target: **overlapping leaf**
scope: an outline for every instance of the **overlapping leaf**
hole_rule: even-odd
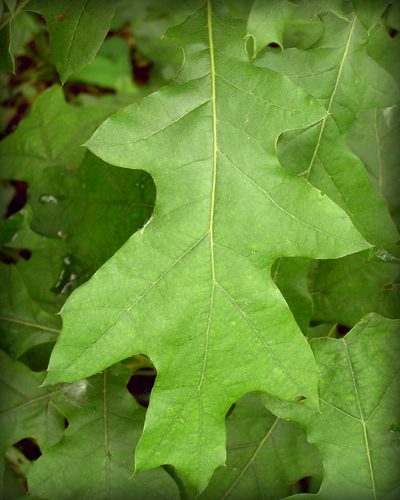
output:
[[[276,260],[272,268],[272,276],[274,281],[282,293],[297,323],[304,334],[306,334],[309,326],[309,323],[313,315],[313,301],[308,288],[308,283],[307,279],[312,261],[310,259],[298,257],[299,258],[281,258]]]
[[[73,168],[81,163],[86,153],[85,148],[79,148],[90,136],[98,125],[111,113],[112,109],[105,107],[92,107],[88,109],[73,108],[65,103],[62,92],[59,87],[55,85],[43,93],[33,104],[30,115],[20,123],[17,130],[0,143],[1,178],[21,180],[33,184],[39,179],[46,168],[53,166],[63,166]]]
[[[59,280],[55,279],[53,284],[61,293],[70,280],[75,275],[75,284],[83,282],[115,252],[133,232],[142,226],[152,213],[155,195],[154,185],[149,175],[143,172],[129,172],[106,164],[78,146],[87,139],[94,129],[111,111],[106,107],[93,107],[86,109],[73,108],[65,103],[62,91],[56,85],[38,97],[30,116],[22,121],[17,131],[5,139],[0,146],[0,154],[2,158],[2,177],[21,180],[31,183],[27,193],[33,210],[32,230],[50,238],[65,240],[66,253]],[[21,235],[18,235],[18,244],[22,246]],[[73,290],[72,285],[62,293]],[[16,245],[17,240],[13,240],[11,244]]]
[[[43,381],[45,374],[32,372],[22,363],[12,360],[4,351],[0,351],[0,439],[0,496],[3,496],[4,455],[8,448],[24,438],[32,438],[36,440],[42,452],[61,439],[64,428],[64,417],[52,404],[52,398],[63,390],[60,386],[48,388],[38,387]]]
[[[307,442],[302,431],[296,424],[277,418],[264,408],[253,394],[248,394],[236,402],[232,415],[227,420],[227,467],[217,469],[209,485],[199,498],[203,500],[225,499],[230,500],[280,499],[290,495],[290,486],[307,475],[322,479],[322,464],[316,449]]]
[[[400,320],[389,320],[377,315],[368,315],[343,339],[320,338],[311,340],[311,345],[322,373],[320,384],[321,413],[311,415],[308,409],[299,405],[277,404],[267,396],[259,394],[260,399],[279,416],[298,422],[305,432],[308,441],[316,446],[321,455],[324,466],[324,479],[318,495],[303,494],[292,497],[301,500],[343,498],[347,500],[397,498],[400,490],[398,476],[400,465],[400,443],[398,399],[400,395],[399,375],[400,371]]]
[[[377,192],[387,199],[390,212],[398,228],[400,228],[400,183],[399,179],[400,155],[399,137],[400,133],[400,106],[396,105],[382,110],[368,110],[363,112],[354,123],[349,135],[350,145],[353,150],[361,159]]]
[[[0,71],[14,71],[14,59],[10,51],[11,39],[11,24],[7,23],[0,31]]]
[[[157,188],[157,206],[151,223],[131,238],[83,287],[75,291],[62,310],[64,329],[52,355],[46,384],[81,379],[135,353],[142,352],[152,359],[158,371],[143,434],[137,449],[137,470],[146,470],[165,463],[175,465],[202,492],[215,468],[225,462],[224,415],[232,403],[250,390],[259,389],[287,402],[302,394],[312,407],[316,400],[317,373],[308,345],[268,272],[273,262],[278,256],[337,257],[368,247],[342,210],[303,180],[284,171],[276,160],[275,141],[283,130],[308,126],[324,117],[325,112],[315,99],[277,72],[252,66],[244,46],[245,22],[231,19],[221,2],[208,2],[182,25],[168,31],[169,39],[185,47],[185,65],[173,84],[113,116],[100,127],[87,146],[107,162],[127,168],[144,168],[153,175]]]
[[[0,263],[0,330],[1,338],[0,343],[1,347],[11,355],[16,358],[35,345],[48,342],[55,342],[61,328],[61,318],[45,311],[32,299],[27,290],[25,284],[17,266],[11,266]]]
[[[62,83],[66,82],[70,76],[76,73],[92,60],[103,42],[109,28],[115,7],[115,0],[76,0],[72,2],[67,0],[59,0],[55,2],[50,2],[43,0],[31,0],[26,9],[40,13],[45,19],[49,30],[51,55],[59,73]]]
[[[48,449],[37,461],[29,474],[28,483],[30,492],[44,498],[56,498],[60,500],[89,499],[119,500],[123,498],[129,500],[156,499],[179,500],[179,492],[175,483],[162,468],[155,470],[141,472],[129,480],[134,471],[134,458],[132,452],[141,434],[145,412],[128,392],[126,386],[131,374],[129,370],[122,365],[117,365],[99,374],[66,387],[52,402],[68,418],[69,426],[60,442]]]
[[[278,43],[282,48],[283,40],[283,33],[286,21],[293,13],[297,7],[293,2],[289,2],[285,0],[255,0],[248,21],[248,33],[254,38],[254,56],[262,48],[271,43]]]
[[[365,49],[370,41],[369,34],[354,15],[351,23],[326,12],[319,15],[325,24],[324,36],[308,50],[290,49],[281,55],[269,52],[256,64],[281,71],[306,90],[316,96],[325,107],[328,113],[320,123],[310,128],[286,133],[280,142],[279,157],[284,167],[294,173],[305,176],[309,182],[326,194],[347,212],[358,229],[370,243],[385,247],[388,252],[395,255],[399,252],[393,244],[398,238],[398,234],[388,212],[386,202],[374,190],[358,157],[352,153],[348,146],[346,134],[358,113],[367,108],[385,108],[398,102],[400,97],[398,88],[391,75],[366,54]]]
[[[367,261],[362,254],[356,254],[342,259],[321,261],[315,263],[309,276],[310,284],[310,291],[313,301],[314,312],[313,321],[339,323],[352,328],[367,312],[376,312],[388,318],[400,318],[399,306],[400,302],[400,285],[398,281],[400,266],[396,264]]]
[[[385,9],[390,3],[388,0],[352,0],[354,11],[356,15],[366,29],[368,30],[375,26],[379,20]]]

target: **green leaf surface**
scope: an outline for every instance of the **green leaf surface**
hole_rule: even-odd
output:
[[[365,48],[371,39],[355,16],[351,23],[324,12],[320,16],[326,26],[323,37],[308,50],[288,49],[281,55],[269,52],[255,64],[285,72],[291,79],[316,96],[329,112],[321,122],[310,128],[286,133],[281,139],[279,145],[279,157],[284,167],[293,173],[304,176],[313,185],[325,193],[348,213],[356,227],[370,243],[382,245],[392,254],[398,252],[394,244],[399,235],[389,215],[386,202],[374,190],[358,157],[352,153],[347,143],[347,132],[358,113],[367,108],[376,107],[386,107],[386,102],[396,103],[399,98],[399,91],[391,75],[365,54]]]
[[[324,26],[317,14],[322,10],[318,7],[303,3],[292,15],[285,24],[283,35],[283,45],[284,49],[296,47],[302,49],[306,49],[319,40],[323,34]]]
[[[35,345],[48,342],[55,341],[61,329],[61,318],[45,311],[30,297],[20,273],[18,266],[0,263],[0,336],[1,334],[0,346],[12,356],[16,358]]]
[[[72,2],[68,0],[58,0],[54,2],[43,0],[31,0],[26,8],[40,14],[45,18],[50,37],[50,49],[51,55],[61,79],[62,84],[66,82],[70,76],[76,73],[85,66],[93,59],[100,47],[108,31],[115,8],[115,0],[76,0]]]
[[[269,52],[257,61],[258,66],[268,67],[287,74],[292,80],[317,97],[331,115],[325,117],[321,127],[331,116],[342,134],[348,130],[359,112],[364,109],[377,108],[384,108],[397,103],[400,97],[400,92],[392,77],[378,63],[367,56],[366,48],[372,39],[355,15],[351,23],[326,12],[319,15],[325,26],[324,34],[319,41],[307,50],[295,49],[286,50],[283,55]]]
[[[271,43],[276,43],[283,47],[283,33],[286,22],[297,8],[293,2],[289,2],[285,0],[255,0],[249,16],[247,25],[248,35],[253,37],[254,41],[254,57],[264,47]]]
[[[387,18],[387,22],[389,25],[397,30],[400,30],[400,4],[397,2],[393,2],[390,7]]]
[[[4,466],[5,462],[4,457],[5,453],[12,445],[25,438],[34,438],[43,452],[61,439],[64,428],[64,417],[54,406],[51,401],[54,396],[62,391],[62,387],[38,387],[43,381],[45,374],[33,372],[22,363],[12,360],[4,351],[0,351],[0,391],[1,395],[0,402],[0,493],[2,497],[3,486]]]
[[[63,240],[57,240],[45,238],[38,235],[32,231],[23,230],[16,234],[15,242],[24,243],[22,249],[32,249],[30,258],[26,261],[22,260],[16,264],[19,273],[23,279],[26,288],[32,300],[36,301],[42,309],[53,315],[59,312],[62,305],[65,301],[66,297],[72,290],[76,280],[73,280],[69,287],[63,292],[63,288],[71,281],[71,275],[66,264],[68,257]],[[6,248],[12,247],[12,243],[8,243]],[[18,302],[15,306],[19,307]],[[18,244],[18,248],[22,248]]]
[[[0,30],[0,71],[7,71],[14,72],[14,68],[15,66],[13,57],[10,51],[11,39],[11,24],[10,22]]]
[[[209,485],[199,498],[203,500],[213,500],[217,499],[238,500],[277,500],[290,495],[291,491],[290,486],[305,476],[313,476],[322,479],[323,472],[321,460],[316,449],[307,442],[301,429],[294,423],[279,419],[266,410],[254,395],[250,393],[236,402],[232,415],[226,419],[227,437],[227,466],[219,469],[215,472]]]
[[[382,25],[376,30],[369,45],[367,47],[367,54],[376,61],[390,73],[398,84],[400,84],[400,67],[398,63],[398,55],[400,47],[400,37],[398,36],[391,37],[387,30],[391,30],[391,25],[387,26]],[[397,7],[399,11],[400,13],[400,7]],[[395,7],[393,4],[391,7]]]
[[[46,384],[81,379],[133,354],[142,353],[150,357],[158,371],[143,434],[136,452],[136,470],[150,469],[166,463],[176,466],[195,486],[198,494],[204,489],[214,469],[225,462],[224,416],[232,403],[248,391],[258,389],[287,402],[302,394],[312,407],[317,399],[316,384],[318,375],[308,345],[269,273],[273,261],[279,256],[304,256],[314,258],[335,258],[368,247],[341,209],[302,179],[284,172],[276,159],[275,142],[284,129],[304,127],[322,119],[325,112],[316,100],[279,73],[251,65],[244,44],[246,22],[232,19],[219,1],[208,3],[182,25],[167,31],[169,39],[185,47],[185,64],[173,84],[114,115],[102,125],[88,143],[88,147],[107,162],[127,168],[144,168],[152,174],[157,187],[157,201],[153,219],[135,235],[82,287],[75,291],[62,310],[64,329],[52,355]]]
[[[17,1],[15,0],[3,0],[7,7],[10,13],[13,13],[16,6]]]
[[[398,233],[389,211],[387,202],[374,188],[361,160],[350,148],[345,137],[340,134],[333,120],[329,119],[324,127],[321,136],[321,125],[319,124],[307,129],[293,131],[285,133],[278,145],[278,157],[284,167],[291,172],[307,178],[309,182],[334,201],[349,215],[354,225],[369,242],[384,248],[392,255],[397,255],[398,250],[394,244],[398,237]]]
[[[382,110],[365,110],[354,123],[350,131],[349,140],[351,148],[360,157],[377,192],[387,200],[390,212],[398,229],[400,226],[400,145],[398,140],[400,133],[400,106],[396,105]]]
[[[114,89],[118,92],[134,93],[139,90],[133,82],[133,70],[131,62],[131,55],[127,42],[121,38],[115,36],[105,40],[93,61],[73,76],[72,80],[100,86],[105,88]]]
[[[86,153],[85,148],[77,148],[88,139],[95,129],[112,111],[106,107],[92,107],[88,109],[73,108],[65,103],[62,91],[58,86],[54,86],[42,93],[40,97],[34,102],[30,115],[20,123],[16,131],[4,139],[0,144],[1,177],[8,179],[24,180],[32,185],[40,178],[44,169],[51,166],[63,166],[73,168],[81,163]]]
[[[310,5],[315,5],[320,7],[330,12],[336,16],[345,20],[347,20],[346,12],[344,8],[344,2],[341,0],[310,0]]]
[[[274,281],[282,293],[297,323],[304,334],[308,332],[309,323],[313,315],[313,309],[312,298],[309,292],[307,278],[310,266],[312,261],[309,259],[299,257],[297,258],[281,258],[276,260],[272,268],[271,274]]]
[[[149,219],[153,211],[155,196],[154,182],[147,173],[140,171],[134,172],[108,165],[87,151],[84,160],[77,168],[63,167],[56,168],[50,167],[43,172],[43,177],[28,190],[34,212],[33,229],[39,233],[51,238],[62,237],[65,241],[69,256],[68,272],[79,277],[78,282],[85,280],[91,275],[136,231]]]
[[[133,451],[139,439],[144,422],[145,410],[137,404],[126,388],[131,372],[121,364],[88,379],[82,380],[70,385],[54,399],[53,404],[68,418],[69,426],[60,442],[48,449],[35,463],[28,477],[29,491],[40,497],[54,498],[58,500],[77,499],[118,500],[122,499],[133,500],[152,499],[179,500],[179,492],[175,483],[162,468],[138,473],[129,480],[134,471],[134,460]]]
[[[359,500],[397,499],[399,494],[398,473],[400,468],[399,409],[398,403],[400,394],[399,378],[400,364],[400,321],[386,319],[378,315],[368,315],[342,339],[319,338],[310,341],[322,374],[320,382],[321,413],[311,415],[308,409],[301,405],[280,404],[259,393],[260,400],[277,415],[298,422],[305,432],[308,441],[318,448],[324,466],[324,479],[318,495],[303,494],[292,496],[293,500],[329,500],[339,498]]]
[[[400,285],[398,281],[400,266],[396,264],[377,262],[369,262],[362,253],[335,260],[318,261],[314,264],[309,276],[310,284],[310,291],[313,301],[314,314],[313,321],[339,323],[352,328],[367,312],[376,312],[386,317],[395,319],[400,317]]]
[[[118,21],[118,15],[124,14],[123,21],[128,17],[130,21],[132,33],[136,41],[137,53],[146,60],[151,61],[152,65],[151,79],[161,80],[161,85],[171,81],[176,75],[182,63],[182,50],[163,35],[168,28],[182,23],[186,17],[202,6],[204,0],[165,0],[161,2],[157,0],[125,0],[119,4],[116,13],[116,17],[113,21],[112,26]],[[120,19],[119,24],[124,24]]]
[[[13,235],[11,244],[30,249],[36,239],[31,230],[54,240],[65,240],[64,264],[60,272],[60,279],[55,278],[52,284],[58,293],[70,293],[74,287],[87,279],[138,229],[149,219],[153,210],[155,195],[154,183],[146,172],[123,170],[104,163],[80,146],[109,112],[109,107],[75,108],[65,103],[62,91],[55,85],[38,98],[29,117],[22,121],[16,132],[5,139],[0,145],[0,154],[3,160],[2,175],[7,178],[18,179],[29,182],[28,197],[33,210],[32,220],[25,223],[26,230]],[[15,224],[23,217],[20,213],[5,221],[2,233],[7,233],[4,237],[9,239]]]
[[[354,11],[356,15],[359,19],[365,28],[368,30],[375,26],[379,20],[385,9],[391,2],[388,0],[352,0]]]

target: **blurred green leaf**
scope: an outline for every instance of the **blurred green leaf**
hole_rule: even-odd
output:
[[[13,13],[15,9],[17,2],[16,0],[2,0],[7,6],[8,9],[10,13]]]
[[[60,442],[50,448],[36,461],[29,475],[29,491],[41,497],[62,500],[87,500],[92,499],[103,500],[131,500],[154,499],[179,500],[179,492],[175,483],[162,468],[138,473],[129,480],[134,471],[134,450],[141,434],[146,410],[138,405],[126,388],[131,372],[120,364],[100,374],[68,386],[52,402],[68,418],[69,426]]]
[[[133,71],[130,58],[130,54],[128,46],[125,40],[117,37],[111,37],[104,42],[96,56],[90,64],[86,66],[72,77],[70,81],[78,81],[96,85],[106,88],[115,90],[118,92],[133,93],[139,90],[132,80],[133,76]]]
[[[71,75],[75,74],[93,59],[103,42],[109,28],[115,7],[115,0],[76,0],[72,2],[68,0],[57,0],[57,2],[49,2],[45,0],[30,0],[27,9],[37,12],[45,18],[50,37],[50,49],[52,58],[60,75],[61,82],[65,83]]]
[[[0,328],[1,338],[0,342],[1,348],[5,350],[11,355],[16,358],[33,346],[42,343],[55,341],[61,329],[61,318],[43,310],[29,295],[22,277],[17,266],[0,263]]]
[[[0,147],[1,174],[3,178],[23,180],[33,185],[41,176],[44,169],[51,166],[64,166],[72,168],[82,162],[86,152],[84,148],[79,148],[90,136],[96,128],[113,110],[106,107],[92,107],[88,109],[73,108],[65,103],[62,90],[55,85],[40,95],[33,105],[30,115],[20,123],[17,130],[2,141]]]
[[[9,21],[0,31],[0,71],[7,71],[14,72],[15,65],[14,63],[14,59],[10,51],[11,41],[11,24]]]
[[[309,0],[309,3],[312,5],[318,6],[323,9],[324,9],[338,17],[347,21],[346,12],[347,9],[344,8],[344,4],[343,0]]]
[[[85,109],[74,108],[64,102],[62,91],[56,85],[38,97],[29,117],[22,121],[17,131],[0,143],[0,155],[3,159],[2,173],[5,178],[20,179],[29,183],[28,196],[33,212],[32,221],[24,226],[26,230],[17,232],[21,228],[23,213],[16,214],[4,222],[0,234],[9,246],[31,249],[36,246],[37,234],[53,239],[55,251],[57,240],[63,240],[65,245],[62,267],[53,283],[53,293],[67,295],[79,284],[86,280],[137,230],[148,220],[152,213],[155,199],[154,183],[147,173],[121,169],[106,164],[79,146],[93,131],[96,125],[109,114],[109,107],[92,107]]]
[[[322,10],[316,6],[314,6],[303,3],[299,7],[286,22],[283,34],[283,44],[284,48],[294,48],[305,49],[309,48],[312,44],[317,42],[324,32],[324,26],[317,14]]]
[[[352,2],[356,16],[357,16],[365,28],[368,30],[375,26],[379,20],[385,9],[391,2],[390,0],[352,0]]]
[[[314,312],[313,321],[339,323],[352,328],[367,312],[376,312],[388,318],[400,318],[400,284],[398,280],[400,265],[380,262],[369,262],[362,253],[335,260],[318,261],[313,264],[309,277]]]
[[[41,179],[30,188],[29,194],[34,212],[33,229],[39,233],[48,237],[64,239],[68,253],[65,265],[65,274],[74,275],[78,283],[92,275],[98,268],[120,248],[123,243],[149,219],[153,211],[155,196],[154,182],[146,172],[122,169],[106,164],[88,151],[84,160],[77,168],[61,167],[57,168],[51,167],[45,170]]]
[[[45,374],[33,372],[23,364],[10,358],[4,351],[0,351],[0,391],[1,395],[0,402],[0,496],[3,496],[3,482],[5,462],[5,453],[12,445],[25,438],[33,438],[38,444],[42,453],[49,447],[61,439],[64,429],[64,417],[52,403],[52,398],[63,390],[61,386],[48,388],[38,387],[43,381]]]

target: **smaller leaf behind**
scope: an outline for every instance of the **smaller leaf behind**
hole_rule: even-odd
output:
[[[3,497],[4,455],[13,444],[25,438],[32,438],[36,440],[42,453],[49,447],[61,439],[64,428],[64,417],[52,403],[53,397],[61,392],[62,386],[38,387],[43,381],[46,374],[33,372],[22,363],[12,359],[4,351],[0,351],[0,468],[0,496]]]
[[[264,408],[253,394],[249,393],[236,402],[232,415],[226,419],[227,437],[227,466],[216,470],[209,485],[200,496],[200,500],[241,500],[245,499],[258,500],[277,500],[290,495],[290,486],[305,476],[321,478],[323,473],[321,460],[316,449],[307,442],[302,431],[296,424],[277,418]]]
[[[0,263],[0,320],[1,348],[8,352],[12,356],[17,358],[33,346],[43,343],[55,341],[61,329],[61,318],[45,311],[30,296],[17,266]]]
[[[63,84],[67,81],[70,76],[76,73],[92,60],[101,46],[109,28],[115,10],[115,0],[76,0],[72,2],[68,0],[57,0],[57,2],[48,2],[41,0],[31,0],[26,9],[37,12],[45,18],[49,30],[50,40],[50,50],[52,58],[56,66]]]
[[[10,51],[11,39],[11,24],[10,22],[0,30],[0,71],[7,71],[14,72],[14,68],[15,66],[13,57]],[[0,17],[1,20],[1,14]]]
[[[121,500],[144,500],[179,500],[179,492],[175,483],[162,468],[142,472],[131,477],[134,471],[134,450],[142,431],[145,412],[128,392],[126,385],[132,373],[120,363],[102,373],[66,386],[54,401],[55,406],[68,418],[69,426],[60,442],[46,451],[36,462],[31,470],[28,480],[30,492],[41,497],[62,500]]]
[[[365,251],[360,253],[335,260],[318,261],[313,264],[309,275],[309,285],[314,307],[313,321],[338,323],[352,328],[367,312],[375,312],[389,318],[395,319],[400,317],[400,286],[398,279],[400,268],[399,264],[369,261],[365,258]]]
[[[379,20],[384,11],[387,6],[391,3],[390,0],[352,0],[352,2],[355,13],[360,20],[364,27],[368,30],[374,27]]]
[[[320,338],[312,339],[310,343],[321,370],[320,389],[321,413],[311,415],[310,411],[302,405],[279,403],[264,394],[257,394],[262,402],[275,414],[296,422],[302,427],[309,442],[318,448],[324,465],[324,479],[318,495],[302,494],[291,497],[295,500],[330,500],[334,498],[376,500],[386,498],[398,499],[399,491],[398,472],[400,468],[400,415],[398,403],[400,394],[399,372],[400,368],[400,320],[389,320],[374,313],[366,316],[342,339]]]
[[[400,134],[400,104],[384,109],[367,110],[361,113],[350,130],[349,139],[350,146],[363,162],[372,183],[377,192],[387,200],[391,215],[398,229],[400,229],[400,183],[399,179],[400,171],[400,144],[398,139]]]
[[[251,11],[248,20],[247,28],[248,32],[248,36],[252,36],[254,40],[254,58],[258,52],[270,43],[278,43],[282,49],[283,41],[283,33],[286,21],[298,7],[293,2],[289,2],[285,0],[255,0]]]

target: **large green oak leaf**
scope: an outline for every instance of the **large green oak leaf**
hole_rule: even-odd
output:
[[[62,310],[64,328],[51,357],[46,384],[81,379],[133,354],[142,352],[151,358],[158,371],[143,433],[136,452],[136,472],[169,463],[179,469],[201,493],[215,468],[226,463],[224,416],[233,402],[249,391],[259,390],[283,401],[293,401],[298,395],[307,398],[306,404],[316,409],[318,404],[317,382],[319,372],[307,343],[269,272],[276,257],[299,256],[314,258],[336,258],[369,247],[341,208],[302,179],[285,172],[277,161],[275,143],[284,130],[306,126],[321,120],[326,112],[315,99],[279,72],[253,66],[245,49],[246,22],[232,19],[224,4],[211,0],[184,23],[167,31],[167,37],[185,49],[185,63],[174,83],[114,115],[101,126],[88,143],[89,149],[110,164],[149,171],[156,183],[157,198],[154,216],[144,229],[136,233],[87,283],[73,293]]]

